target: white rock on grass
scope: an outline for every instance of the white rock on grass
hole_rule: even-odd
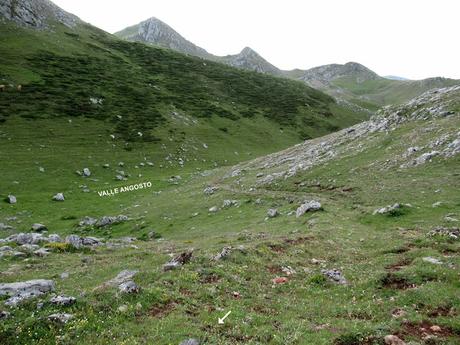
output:
[[[200,345],[200,341],[196,339],[192,338],[185,340],[180,343],[179,345]]]
[[[66,323],[75,317],[71,314],[63,313],[56,313],[48,316],[48,319],[53,322],[60,323]]]
[[[273,208],[272,208],[267,211],[267,217],[270,218],[274,218],[278,216],[279,214],[278,210]]]
[[[13,195],[8,195],[7,200],[8,203],[11,204],[16,204],[17,202],[17,198]]]
[[[218,212],[218,207],[216,206],[212,206],[214,207],[209,208],[209,210],[207,210],[211,213],[215,213]]]
[[[50,299],[50,303],[55,305],[62,306],[69,306],[75,303],[76,302],[76,298],[71,296],[64,296],[61,295],[53,297]]]
[[[89,168],[84,168],[83,171],[83,176],[87,177],[91,176],[91,172]]]
[[[443,262],[438,259],[431,257],[424,257],[421,259],[425,262],[431,263],[432,264],[441,265],[442,263]]]
[[[6,283],[0,284],[0,296],[9,296],[10,298],[6,300],[5,305],[16,306],[20,303],[26,300],[39,296],[43,295],[49,292],[54,291],[55,287],[54,281],[50,280],[38,279],[29,281],[10,283]]]
[[[140,290],[139,286],[133,281],[130,280],[130,281],[125,282],[120,284],[118,287],[119,291],[123,293],[127,293],[130,294],[134,293],[138,293]]]
[[[37,232],[45,231],[48,230],[46,226],[40,223],[35,223],[31,226],[31,230]]]
[[[340,270],[334,269],[330,270],[321,270],[321,273],[331,281],[337,284],[344,285],[348,284],[347,283],[347,281]]]
[[[317,211],[321,209],[321,207],[322,207],[320,202],[313,200],[305,202],[297,208],[296,212],[296,216],[297,218],[302,216],[303,215],[307,212],[312,211]]]
[[[57,194],[53,196],[52,200],[57,201],[65,201],[65,198],[63,193],[57,193]]]

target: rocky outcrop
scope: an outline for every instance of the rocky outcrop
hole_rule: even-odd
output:
[[[33,280],[21,282],[11,283],[6,283],[0,284],[0,296],[10,296],[10,298],[6,300],[5,305],[15,306],[24,301],[44,294],[53,291],[55,288],[54,282],[51,280],[37,279],[39,280]]]
[[[256,184],[260,186],[274,183],[278,180],[292,177],[298,173],[329,162],[342,157],[349,157],[360,153],[369,148],[368,143],[377,134],[385,135],[407,123],[418,122],[417,128],[419,132],[431,132],[434,121],[441,120],[448,117],[459,115],[458,111],[454,111],[456,102],[460,96],[460,85],[446,88],[431,90],[402,105],[385,107],[369,120],[323,137],[305,141],[286,150],[255,159],[255,160],[232,167],[231,171],[239,169],[257,174],[262,170],[269,170],[270,173],[257,180]],[[414,143],[407,143],[407,147],[398,155],[394,155],[391,161],[385,163],[385,168],[394,167],[404,169],[429,163],[433,160],[452,157],[460,152],[460,131],[456,128],[449,128],[443,135],[424,147],[419,146],[415,148]],[[412,154],[417,156],[412,158]]]
[[[20,25],[40,29],[50,29],[55,22],[60,23],[70,28],[74,27],[81,22],[79,18],[71,14],[66,12],[48,0],[2,0],[0,3],[0,16],[7,19],[15,22]]]

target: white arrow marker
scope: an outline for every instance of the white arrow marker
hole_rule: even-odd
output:
[[[218,318],[218,324],[224,324],[224,320],[230,315],[231,311],[227,312],[225,316],[221,318]]]

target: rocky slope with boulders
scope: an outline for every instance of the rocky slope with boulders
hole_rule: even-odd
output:
[[[300,171],[305,171],[315,166],[345,157],[352,156],[367,149],[375,134],[383,134],[391,132],[408,123],[416,123],[418,131],[425,132],[435,131],[438,120],[451,117],[456,119],[460,115],[458,106],[460,98],[460,86],[431,90],[412,100],[402,105],[385,107],[369,120],[338,132],[313,140],[308,140],[289,149],[244,163],[234,167],[231,171],[251,171],[255,174],[260,174],[261,170],[270,172],[258,176],[257,181],[259,185],[269,184],[278,179],[284,179],[294,176]],[[411,142],[401,143],[406,147],[390,160],[380,164],[386,169],[390,167],[408,168],[425,164],[436,158],[447,159],[460,153],[460,132],[458,128],[453,127],[441,132],[423,146],[417,144],[417,137]],[[232,173],[226,175],[232,176]]]

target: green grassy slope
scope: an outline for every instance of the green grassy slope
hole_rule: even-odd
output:
[[[368,80],[361,82],[357,82],[355,77],[343,77],[336,79],[331,82],[331,86],[330,94],[335,95],[338,91],[341,95],[345,94],[347,99],[359,105],[366,106],[371,109],[377,107],[394,104],[401,104],[431,89],[451,86],[460,84],[459,80],[444,78],[433,78],[417,81],[409,80],[405,81],[382,78]],[[340,88],[335,91],[334,88]]]
[[[436,157],[422,166],[402,169],[398,166],[408,146],[424,146],[453,132],[460,126],[458,114],[437,120],[409,122],[392,131],[375,133],[355,143],[356,150],[346,150],[330,161],[269,185],[258,186],[256,175],[261,172],[267,175],[277,169],[260,169],[270,158],[261,158],[245,166],[241,177],[225,178],[235,168],[221,168],[210,171],[205,175],[184,173],[178,184],[171,184],[146,168],[133,169],[133,164],[141,159],[140,152],[125,152],[126,171],[138,171],[153,182],[152,189],[103,199],[91,194],[78,193],[77,184],[84,183],[90,186],[113,185],[111,172],[92,165],[96,181],[65,175],[76,166],[62,167],[52,160],[64,154],[66,147],[24,147],[23,159],[30,159],[30,184],[19,180],[18,188],[24,188],[17,205],[2,205],[0,220],[12,215],[19,217],[12,226],[23,229],[33,221],[46,222],[51,232],[99,236],[106,238],[127,235],[145,239],[148,232],[154,230],[162,236],[161,240],[137,241],[136,246],[117,249],[101,248],[52,254],[48,257],[4,258],[0,261],[1,280],[10,282],[38,278],[55,279],[59,293],[77,296],[77,304],[69,307],[56,307],[47,303],[37,311],[36,300],[12,310],[12,317],[1,323],[0,336],[4,344],[50,344],[56,341],[66,344],[177,344],[189,337],[200,339],[203,344],[383,344],[383,336],[396,333],[407,342],[421,343],[426,334],[434,336],[437,344],[455,345],[460,339],[458,280],[460,257],[460,241],[426,234],[435,226],[456,226],[445,216],[457,217],[460,213],[459,185],[460,165],[459,156],[448,158]],[[141,272],[134,279],[143,289],[133,296],[120,294],[113,288],[96,288],[124,269],[137,269]],[[127,213],[133,220],[101,230],[93,229],[81,230],[74,227],[82,215],[95,215]],[[195,249],[193,261],[178,270],[165,273],[160,268],[171,256],[191,248]],[[44,190],[58,188],[60,175],[68,182],[67,199],[63,204],[47,201]],[[324,210],[297,218],[291,214],[306,199],[320,200]],[[319,270],[339,268],[350,283],[346,286],[336,285],[324,279]],[[375,209],[395,202],[410,203],[412,207],[390,215],[371,215]],[[51,324],[45,317],[54,312],[70,312],[76,318],[63,326]],[[34,170],[35,150],[50,152],[45,175]],[[224,247],[229,245],[235,248],[243,244],[244,250],[235,249],[227,259],[217,262],[209,259]],[[96,160],[113,162],[108,146],[91,154]],[[220,189],[212,196],[203,195],[203,188],[210,183]],[[267,209],[276,207],[281,215],[266,220]],[[221,208],[225,199],[236,199],[240,206]],[[216,320],[230,310],[231,314],[224,325],[218,325]],[[442,260],[441,265],[427,263],[422,259],[429,256]],[[288,277],[287,284],[272,284],[272,278]],[[289,276],[281,269],[288,266],[296,271]],[[458,98],[448,109],[458,112]],[[438,325],[442,331],[419,330]],[[63,271],[71,273],[68,279],[58,278]],[[220,208],[216,214],[207,211],[213,205]],[[81,146],[81,154],[88,154],[89,148]],[[434,202],[442,202],[440,207],[432,207]],[[39,136],[38,144],[47,139]]]
[[[91,27],[82,25],[75,31],[66,30],[61,26],[54,32],[33,31],[6,24],[1,24],[1,78],[5,84],[22,84],[24,89],[20,93],[11,88],[0,95],[0,121],[4,121],[10,116],[20,116],[24,118],[76,117],[81,116],[98,119],[112,124],[115,132],[126,140],[151,142],[160,139],[157,129],[168,127],[165,121],[174,110],[210,123],[215,118],[240,122],[245,119],[260,116],[269,119],[273,130],[285,126],[298,132],[297,138],[320,135],[360,120],[366,116],[342,109],[337,110],[333,99],[317,91],[298,83],[234,69],[223,65],[181,55],[170,51],[122,41]],[[101,104],[92,104],[90,99],[101,100]],[[137,132],[144,133],[141,139]]]

